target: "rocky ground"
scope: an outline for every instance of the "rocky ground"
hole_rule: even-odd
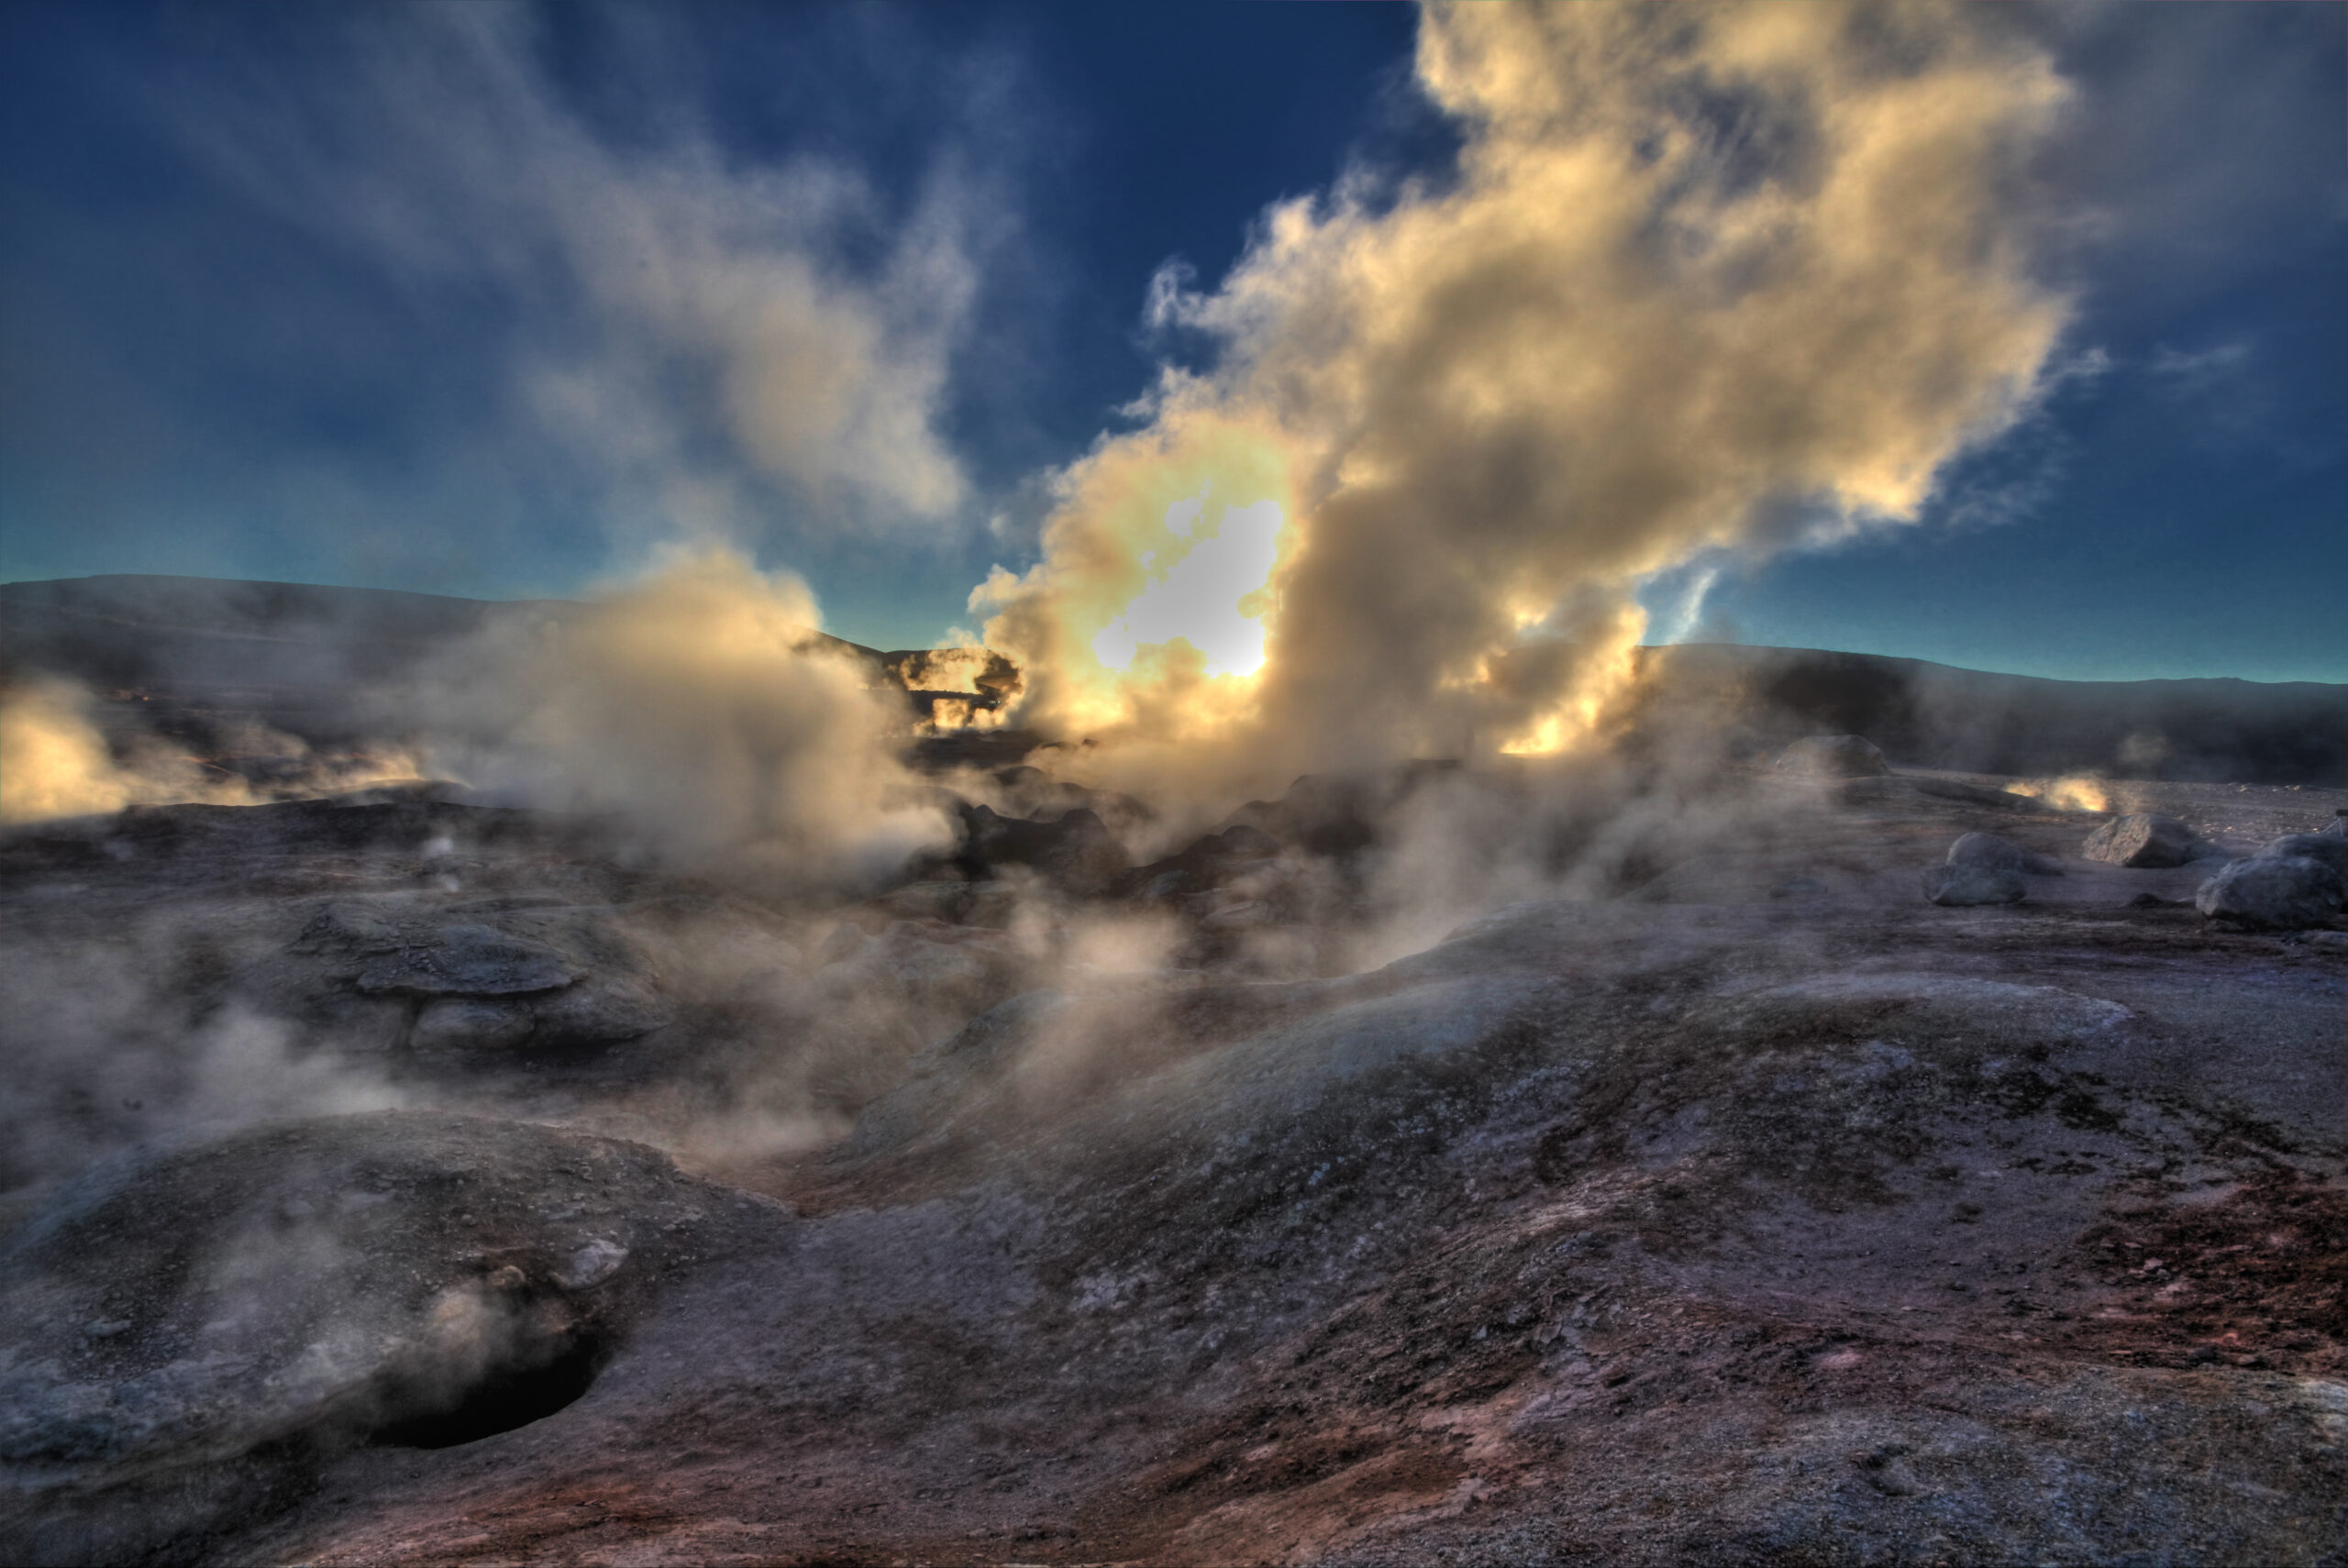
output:
[[[2259,930],[2204,917],[2190,900],[2227,858],[2331,823],[2348,791],[2148,784],[2104,805],[2176,816],[2201,842],[2187,865],[2133,868],[2080,857],[2099,815],[1976,777],[1910,771],[1843,780],[1752,774],[1525,840],[1538,898],[1481,908],[1411,940],[1381,838],[1395,795],[1313,782],[1179,844],[1153,843],[1142,805],[1012,773],[964,792],[958,848],[863,902],[813,909],[748,878],[666,871],[593,834],[421,791],[247,809],[173,807],[19,832],[0,844],[10,1163],[0,1280],[0,1530],[42,1562],[754,1563],[2341,1562],[2348,1525],[2348,928]],[[1928,903],[1919,879],[1965,833],[1994,834],[2034,857],[2017,902]]]

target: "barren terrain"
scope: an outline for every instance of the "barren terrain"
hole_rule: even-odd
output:
[[[822,916],[615,857],[591,833],[415,790],[255,808],[161,807],[16,833],[6,844],[12,1123],[41,1131],[17,1152],[6,1286],[7,1531],[42,1561],[393,1562],[2336,1562],[2348,1530],[2348,1132],[2342,932],[2229,930],[2188,902],[2221,856],[2160,871],[2078,859],[2099,815],[1916,769],[1848,781],[1750,775],[1682,801],[1574,894],[1490,908],[1390,961],[1347,966],[1326,936],[1362,920],[1364,848],[1318,852],[1306,788],[1161,867],[1121,872],[1050,845],[972,883],[936,878]],[[2331,822],[2348,791],[2143,783],[2118,805],[2176,812],[2227,854]],[[1923,901],[1917,876],[1966,831],[1990,831],[2058,862],[2019,903],[1952,909]],[[1157,900],[1189,935],[1146,966],[1104,964],[1077,940],[1090,924]]]

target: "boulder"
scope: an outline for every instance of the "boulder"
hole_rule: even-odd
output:
[[[1923,895],[1931,903],[1956,907],[2014,903],[2024,898],[2027,888],[2021,872],[1967,865],[1943,865],[1926,868],[1922,878]]]
[[[1959,836],[1951,845],[1944,861],[1950,867],[1969,867],[1988,870],[2010,870],[2029,875],[2059,876],[2064,874],[2059,862],[1998,835],[1975,831]]]
[[[2168,868],[2185,865],[2193,857],[2198,840],[2192,830],[2177,819],[2154,813],[2132,813],[2115,819],[2094,831],[2085,841],[2080,853],[2087,858],[2137,868]]]
[[[1776,767],[1778,772],[1814,777],[1852,778],[1879,776],[1890,772],[1881,750],[1863,736],[1853,734],[1806,736],[1789,745],[1777,759]]]
[[[2285,858],[2302,856],[2321,861],[2342,875],[2348,876],[2348,837],[2327,832],[2286,834],[2269,842],[2257,852],[2257,858]]]
[[[2194,904],[2207,919],[2225,921],[2257,929],[2294,930],[2328,925],[2348,903],[2348,886],[2341,873],[2320,860],[2302,856],[2261,856],[2231,863],[2201,886]]]

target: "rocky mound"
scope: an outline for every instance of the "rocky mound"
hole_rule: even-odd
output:
[[[1918,660],[1838,652],[1691,644],[1639,650],[1643,724],[1667,734],[1692,723],[1733,735],[1750,752],[1773,752],[1800,736],[1823,732],[1863,734],[1901,764],[2010,776],[2096,772],[2121,778],[2336,787],[2348,774],[2348,689],[2335,684],[2219,679],[2068,681],[1972,671]]]
[[[589,1389],[668,1272],[744,1210],[739,1200],[685,1178],[653,1150],[507,1121],[392,1112],[267,1127],[181,1152],[127,1156],[94,1169],[57,1194],[8,1241],[0,1261],[10,1342],[0,1408],[0,1460],[12,1478],[6,1532],[24,1561],[154,1561],[203,1556],[204,1544],[258,1509],[282,1506],[340,1454],[367,1444],[432,1450],[470,1443],[552,1415]]]

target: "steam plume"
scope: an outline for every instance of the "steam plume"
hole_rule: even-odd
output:
[[[646,581],[598,601],[559,624],[502,626],[457,651],[426,690],[412,724],[438,738],[434,765],[488,791],[544,808],[616,818],[664,849],[693,857],[744,845],[763,849],[793,878],[818,882],[890,867],[944,834],[940,817],[911,787],[894,756],[903,715],[858,661],[825,648],[816,634],[821,613],[803,581],[787,575],[764,578],[738,557],[722,552],[682,558]]]
[[[206,774],[200,765],[150,737],[133,735],[127,757],[118,757],[92,714],[89,694],[72,681],[41,677],[0,689],[0,825],[115,812],[127,806],[195,800],[218,804],[250,804],[254,797],[243,778]]]
[[[1034,671],[1030,712],[1162,769],[1174,747],[1206,755],[1226,781],[1474,746],[1539,752],[1567,746],[1598,719],[1644,626],[1631,591],[1645,579],[1710,549],[1758,552],[1916,514],[1943,463],[2027,407],[2065,312],[2027,273],[2011,199],[2021,156],[2064,99],[2045,60],[1965,8],[1765,6],[1714,9],[1582,5],[1430,7],[1421,22],[1418,81],[1466,131],[1456,183],[1407,187],[1389,204],[1364,177],[1271,209],[1247,254],[1212,296],[1161,279],[1153,309],[1221,342],[1212,373],[1163,372],[1146,429],[1103,440],[1063,473],[1040,564],[1019,578],[998,569],[972,602],[992,613],[986,638]],[[1190,614],[1202,628],[1251,617],[1263,625],[1261,668],[1216,673],[1213,632],[1148,637],[1135,605],[1173,592],[1184,567],[1264,501],[1282,514],[1268,575],[1197,598]]]

